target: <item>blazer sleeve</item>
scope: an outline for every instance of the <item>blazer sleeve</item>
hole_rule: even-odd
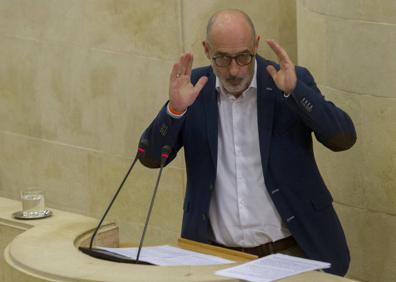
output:
[[[143,133],[140,140],[144,140],[146,144],[145,153],[140,158],[140,162],[145,166],[151,168],[156,168],[160,167],[162,147],[167,145],[171,147],[171,152],[165,164],[165,166],[171,162],[176,156],[182,145],[181,132],[185,119],[185,115],[179,118],[175,118],[169,115],[167,111],[167,103],[162,108],[156,117],[149,126]]]
[[[161,156],[161,150],[163,146],[167,145],[171,147],[171,152],[165,164],[166,165],[172,161],[176,157],[177,153],[184,144],[183,135],[184,128],[186,123],[186,119],[189,115],[189,109],[181,118],[175,118],[169,115],[167,111],[167,106],[168,102],[167,101],[156,117],[142,135],[141,140],[145,140],[147,145],[144,153],[140,159],[141,163],[146,166],[152,168],[156,168],[160,167]],[[212,73],[210,67],[203,67],[192,70],[191,82],[195,85],[199,78],[203,76],[209,77]],[[205,87],[208,87],[209,83],[207,83]]]
[[[297,82],[296,87],[292,94],[289,97],[287,103],[300,117],[306,126],[310,128],[314,133],[318,141],[331,150],[336,151],[341,151],[349,149],[356,141],[356,132],[351,118],[342,110],[329,101],[326,101],[317,86],[312,76],[307,69],[300,67],[296,67],[297,77]]]

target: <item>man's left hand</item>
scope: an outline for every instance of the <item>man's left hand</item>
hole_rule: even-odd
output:
[[[281,90],[286,94],[291,94],[294,90],[296,86],[297,80],[295,69],[295,66],[289,57],[287,53],[276,41],[272,40],[267,40],[267,43],[275,53],[278,59],[279,64],[281,69],[276,70],[274,66],[268,65],[266,69],[271,76],[275,83],[277,87]]]

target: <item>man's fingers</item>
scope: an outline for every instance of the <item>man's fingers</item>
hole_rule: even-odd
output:
[[[194,88],[194,94],[197,95],[198,95],[207,82],[208,81],[208,77],[204,76],[202,76],[195,85]]]
[[[277,71],[274,66],[270,65],[269,64],[266,68],[268,73],[270,74],[273,79],[274,79],[277,73]]]
[[[193,55],[191,53],[187,53],[186,56],[186,69],[184,74],[188,76],[191,76],[193,61]]]
[[[170,74],[170,79],[173,80],[176,78],[177,78],[178,74],[181,74],[179,73],[180,71],[180,65],[179,63],[175,63],[172,68],[171,75]]]
[[[179,64],[179,68],[178,73],[180,75],[184,75],[185,73],[185,71],[187,67],[187,58],[186,54],[183,54],[180,58]]]
[[[171,73],[171,80],[172,80],[179,77],[183,75],[191,76],[192,69],[193,57],[191,53],[185,53],[180,56],[180,57],[177,63],[174,64]]]
[[[193,57],[191,53],[185,53],[181,56],[180,65],[180,70],[179,70],[180,75],[187,75],[191,74],[192,65]]]
[[[275,53],[277,56],[279,61],[282,62],[284,61],[289,62],[291,61],[287,53],[276,41],[270,39],[266,41],[268,42],[267,43]]]

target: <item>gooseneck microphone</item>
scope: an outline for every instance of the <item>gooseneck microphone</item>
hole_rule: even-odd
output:
[[[135,263],[135,261],[127,258],[107,251],[102,249],[92,248],[94,239],[104,220],[112,206],[114,202],[122,188],[129,175],[138,159],[143,155],[148,145],[148,141],[145,139],[140,140],[136,155],[130,167],[116,192],[112,198],[106,210],[100,220],[90,240],[89,247],[79,247],[79,250],[89,255],[94,257],[113,261],[122,262]],[[149,263],[143,262],[139,262],[142,264],[147,264]]]
[[[139,264],[139,259],[141,250],[143,245],[144,239],[148,225],[150,218],[155,199],[159,184],[163,168],[168,158],[171,151],[171,147],[168,145],[166,145],[162,147],[161,152],[161,159],[160,168],[155,187],[153,193],[147,216],[141,238],[137,254],[135,263]]]

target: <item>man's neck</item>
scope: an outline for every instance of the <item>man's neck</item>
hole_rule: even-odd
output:
[[[223,92],[227,95],[230,95],[236,98],[237,100],[246,90],[246,89],[241,92],[235,93],[229,93],[223,86],[222,88]]]

